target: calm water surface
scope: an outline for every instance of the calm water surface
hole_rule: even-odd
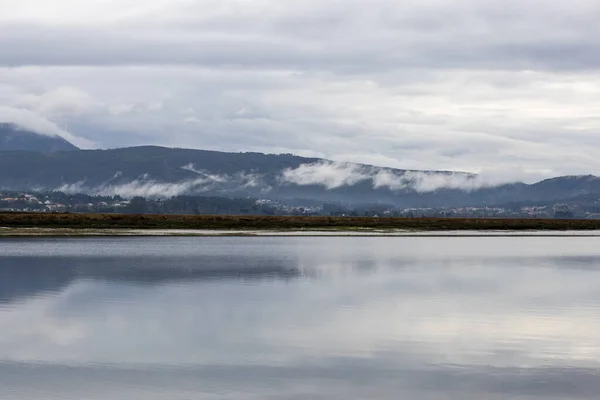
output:
[[[239,238],[211,237],[203,238],[116,238],[0,240],[0,400],[138,399],[444,399],[598,399],[600,391],[600,238],[556,237],[424,237],[374,238],[255,237]]]

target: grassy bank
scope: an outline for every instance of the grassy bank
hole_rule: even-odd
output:
[[[136,215],[114,214],[53,214],[31,213],[0,213],[0,227],[17,228],[58,228],[81,229],[167,229],[276,230],[331,229],[349,230],[362,229],[396,229],[437,231],[452,230],[593,230],[600,229],[600,220],[521,219],[483,219],[443,218],[382,218],[360,217],[316,217],[222,216],[204,215],[200,216],[184,215]]]

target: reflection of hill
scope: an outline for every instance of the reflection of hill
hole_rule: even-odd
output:
[[[246,280],[259,279],[292,279],[300,276],[300,272],[292,265],[285,265],[286,260],[276,260],[265,258],[234,256],[210,256],[204,255],[200,257],[189,256],[185,257],[154,257],[146,259],[140,259],[124,257],[92,258],[84,260],[78,259],[78,276],[85,279],[98,279],[114,281],[122,281],[140,284],[149,284],[185,280],[240,279]]]
[[[135,284],[160,284],[178,281],[195,281],[229,279],[250,280],[270,280],[274,279],[289,280],[300,277],[301,273],[294,265],[285,265],[291,261],[270,259],[265,257],[220,256],[147,258],[137,257],[71,257],[67,258],[45,257],[0,257],[0,304],[60,291],[77,280],[102,280]]]
[[[4,257],[0,257],[0,304],[13,301],[22,298],[27,298],[42,295],[49,292],[59,292],[69,285],[75,278],[75,270],[68,259],[46,258]]]

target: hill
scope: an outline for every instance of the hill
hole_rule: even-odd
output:
[[[22,129],[16,125],[8,123],[0,123],[0,151],[20,150],[47,153],[62,151],[69,151],[78,150],[78,148],[60,136],[54,136],[44,135]]]
[[[69,152],[45,153],[26,151],[0,151],[0,188],[15,190],[55,190],[101,194],[119,194],[124,196],[167,197],[180,194],[198,194],[218,196],[249,196],[282,200],[304,199],[358,203],[363,202],[379,202],[417,204],[424,200],[419,187],[429,185],[427,179],[458,180],[467,186],[473,175],[440,171],[411,171],[348,163],[339,163],[321,159],[300,157],[289,154],[233,153],[212,151],[143,146],[108,150],[82,150]],[[426,192],[431,192],[431,188],[424,187]]]
[[[322,159],[301,157],[289,154],[229,153],[214,151],[144,146],[106,150],[87,150],[44,152],[16,150],[0,151],[0,190],[59,190],[64,192],[161,198],[187,194],[208,196],[249,197],[282,201],[298,204],[313,202],[338,202],[344,204],[386,204],[403,207],[433,207],[494,205],[515,202],[561,200],[589,194],[600,194],[600,179],[593,176],[558,177],[531,184],[517,183],[489,186],[473,174],[444,171],[417,171],[386,168],[360,164],[335,162]]]

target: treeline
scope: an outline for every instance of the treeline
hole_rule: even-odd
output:
[[[281,210],[272,204],[264,204],[258,203],[256,199],[250,198],[200,197],[202,196],[177,196],[164,200],[154,200],[141,197],[136,197],[132,198],[129,204],[118,211],[122,213],[133,214],[172,214],[195,215],[209,214],[214,215],[242,215],[246,214],[259,215],[279,215]]]
[[[111,196],[76,194],[54,191],[41,193],[37,192],[0,192],[0,211],[68,213],[139,214],[172,215],[243,215],[266,216],[317,216],[350,217],[461,218],[559,218],[563,219],[600,218],[600,197],[588,195],[556,204],[545,202],[532,202],[514,203],[501,206],[476,208],[471,207],[442,209],[426,208],[403,209],[387,204],[348,204],[322,203],[315,200],[291,199],[284,201],[275,201],[250,197],[238,198],[182,195],[164,199],[137,197],[127,199],[117,195]]]
[[[253,215],[276,216],[379,216],[386,213],[390,216],[401,216],[399,212],[394,212],[392,205],[358,205],[348,206],[332,203],[320,203],[313,200],[292,199],[285,202],[279,202],[249,197],[243,198],[232,198],[212,196],[198,196],[182,195],[165,199],[147,198],[139,196],[127,199],[117,195],[113,196],[79,194],[70,194],[58,191],[50,192],[6,192],[0,193],[0,211],[30,211],[92,213],[123,214],[194,215]]]
[[[200,215],[204,214],[241,215],[317,215],[320,207],[309,207],[289,206],[275,202],[263,201],[253,198],[232,198],[208,196],[176,196],[166,199],[145,198],[140,196],[130,199],[126,199],[120,196],[108,196],[80,194],[70,194],[58,191],[41,193],[37,192],[0,192],[0,211],[21,211],[95,213],[133,214],[179,214]]]

